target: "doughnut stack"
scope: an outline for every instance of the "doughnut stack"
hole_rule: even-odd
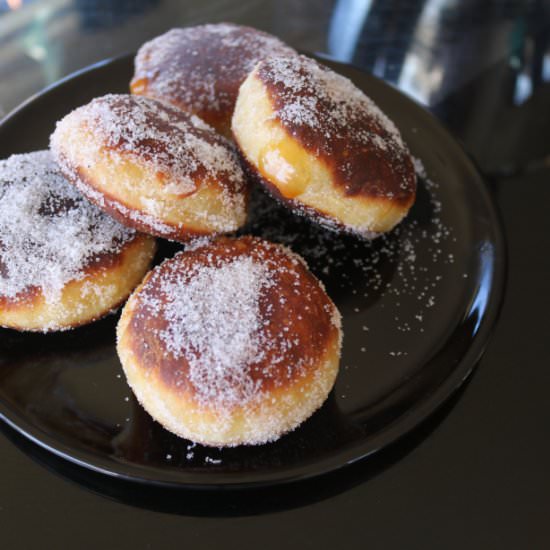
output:
[[[137,55],[129,94],[108,94],[76,109],[59,121],[50,139],[50,150],[14,156],[0,162],[0,325],[17,330],[48,332],[68,329],[97,320],[125,303],[117,328],[117,351],[129,385],[145,410],[168,430],[194,442],[217,447],[262,444],[276,440],[308,419],[326,401],[338,374],[342,334],[340,314],[319,280],[309,270],[303,259],[287,248],[252,236],[231,236],[246,224],[250,187],[259,185],[289,210],[335,232],[369,240],[395,227],[406,215],[415,200],[416,182],[412,159],[396,127],[366,95],[345,78],[297,52],[273,36],[251,28],[226,23],[171,30],[143,45]],[[157,237],[182,243],[182,250],[153,268]]]

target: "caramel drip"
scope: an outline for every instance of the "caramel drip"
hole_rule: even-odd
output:
[[[304,193],[311,175],[311,171],[306,152],[296,143],[289,139],[266,147],[261,151],[259,159],[259,169],[263,177],[275,183],[280,193],[286,198],[292,199]]]
[[[145,78],[138,78],[131,81],[130,88],[131,93],[137,95],[141,95],[145,94],[148,88],[149,83],[149,79],[144,77]]]

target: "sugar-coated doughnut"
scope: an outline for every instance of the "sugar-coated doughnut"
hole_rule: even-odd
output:
[[[130,86],[132,93],[168,102],[197,115],[225,135],[230,135],[231,118],[239,88],[248,74],[260,60],[278,56],[296,54],[294,50],[275,37],[253,28],[225,23],[173,29],[144,44],[139,50],[135,60],[135,73]]]
[[[64,174],[90,200],[124,224],[144,232],[182,242],[196,236],[232,232],[238,229],[246,220],[247,188],[244,175],[232,145],[197,117],[152,99],[128,95],[107,95],[96,99],[70,113],[59,122],[51,138],[51,149]]]
[[[338,370],[341,340],[340,315],[321,284],[308,270],[302,259],[284,247],[249,236],[236,239],[223,237],[208,243],[197,244],[169,259],[149,273],[127,302],[117,328],[119,356],[129,384],[142,406],[169,431],[193,441],[212,446],[234,446],[242,444],[259,444],[275,440],[301,423],[323,404],[333,386]]]
[[[349,80],[304,55],[284,58],[274,58],[259,63],[240,88],[232,123],[234,137],[249,168],[272,194],[297,213],[305,215],[330,228],[370,238],[391,229],[403,219],[415,200],[416,178],[412,159],[396,127],[367,96]]]
[[[0,162],[0,326],[23,330],[47,332],[66,329],[88,323],[103,316],[121,303],[141,280],[149,268],[155,249],[155,240],[123,226],[84,199],[63,177],[47,150],[8,157]]]

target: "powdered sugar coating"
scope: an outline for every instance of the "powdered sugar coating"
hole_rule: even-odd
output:
[[[61,126],[69,124],[86,128],[97,138],[92,146],[91,156],[98,146],[115,149],[124,155],[146,163],[153,169],[163,171],[165,179],[163,186],[169,193],[183,196],[191,194],[197,190],[197,180],[219,180],[227,183],[227,187],[239,191],[243,186],[243,175],[233,150],[229,142],[217,134],[198,117],[184,113],[170,106],[147,98],[122,94],[109,94],[93,100],[88,104],[75,110],[57,124]],[[70,147],[82,147],[81,143],[59,143],[54,132],[52,139],[52,149],[56,152],[64,151],[70,156]]]
[[[255,68],[255,74],[266,86],[274,107],[275,117],[292,136],[314,155],[320,158],[333,170],[336,184],[342,185],[348,195],[366,195],[385,198],[399,202],[409,202],[416,189],[416,179],[411,157],[395,125],[364,92],[359,89],[348,79],[305,56],[277,57],[262,62]]]
[[[186,219],[173,219],[174,201],[183,200],[194,195],[206,186],[215,187],[220,206],[212,211],[195,209],[193,216],[214,232],[235,231],[246,214],[246,185],[245,178],[232,145],[199,118],[149,98],[126,95],[109,94],[75,110],[60,121],[51,137],[51,149],[65,174],[88,198],[126,223],[138,229],[168,238],[178,238],[182,232],[191,231]],[[117,167],[128,160],[145,169],[155,185],[144,188],[142,179],[133,179],[132,172],[117,171]],[[93,177],[95,164],[99,159],[107,163],[113,175],[104,185],[108,189],[98,189]],[[72,135],[85,136],[81,139],[67,139]],[[127,202],[131,196],[135,204]]]
[[[136,334],[137,356],[148,356],[148,369],[158,360],[162,378],[172,387],[192,394],[199,405],[218,412],[261,402],[272,389],[285,386],[312,374],[326,353],[327,340],[331,341],[340,330],[340,316],[321,285],[305,268],[304,261],[284,247],[248,237],[235,240],[226,239],[198,245],[191,250],[177,255],[154,270],[137,295],[138,303],[133,323]],[[152,360],[150,353],[160,348],[167,354]],[[145,339],[144,348],[139,349],[141,338]]]
[[[222,23],[183,28],[175,28],[143,45],[136,56],[133,89],[137,83],[146,82],[144,95],[166,101],[197,114],[214,125],[220,119],[228,123],[232,113],[240,85],[247,75],[260,60],[285,55],[292,55],[296,52],[275,37],[252,28],[228,23]]]
[[[167,349],[176,358],[187,356],[190,365],[189,380],[196,390],[200,400],[206,402],[214,400],[230,404],[251,400],[257,391],[258,384],[247,374],[247,366],[261,356],[263,344],[260,330],[259,296],[265,287],[274,284],[265,266],[256,263],[250,258],[240,258],[219,267],[211,266],[193,270],[187,285],[177,281],[164,281],[160,291],[170,297],[163,312],[169,321],[168,327],[159,334]],[[228,322],[232,319],[238,319],[238,323]],[[187,346],[192,342],[191,350],[187,351]]]
[[[0,163],[0,296],[16,301],[20,294],[33,289],[39,289],[49,303],[57,300],[64,286],[72,280],[79,279],[87,268],[104,255],[118,253],[125,244],[135,237],[135,232],[121,225],[84,199],[63,177],[48,150],[19,155],[13,155]]]

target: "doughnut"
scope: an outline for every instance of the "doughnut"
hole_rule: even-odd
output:
[[[88,104],[73,111],[58,122],[50,141],[51,150],[65,176],[91,201],[124,224],[143,232],[177,241],[184,242],[194,237],[235,231],[245,222],[247,202],[246,180],[233,146],[198,118],[166,104],[144,97],[111,94],[93,100]]]
[[[105,315],[122,303],[141,280],[150,266],[155,250],[155,240],[123,226],[84,199],[63,177],[48,150],[13,156],[0,162],[0,326],[26,331],[48,332],[67,329],[91,322]]]
[[[130,85],[131,93],[167,102],[198,116],[226,136],[230,136],[231,118],[239,88],[248,74],[260,60],[283,55],[296,55],[295,51],[275,37],[250,27],[221,23],[174,29],[144,44],[139,50],[135,59],[135,73]]]
[[[232,132],[248,169],[272,195],[297,214],[301,214],[335,231],[351,233],[369,239],[390,230],[403,219],[414,202],[416,191],[416,178],[412,158],[396,127],[369,98],[350,81],[304,55],[266,60],[259,63],[241,86],[232,122]]]
[[[117,327],[117,350],[128,382],[138,400],[148,413],[168,430],[184,438],[209,446],[255,445],[273,441],[297,427],[323,404],[334,384],[338,369],[341,343],[340,315],[319,281],[310,273],[302,259],[284,247],[255,237],[245,236],[236,239],[221,237],[213,241],[195,244],[166,261],[149,273],[127,302]]]

